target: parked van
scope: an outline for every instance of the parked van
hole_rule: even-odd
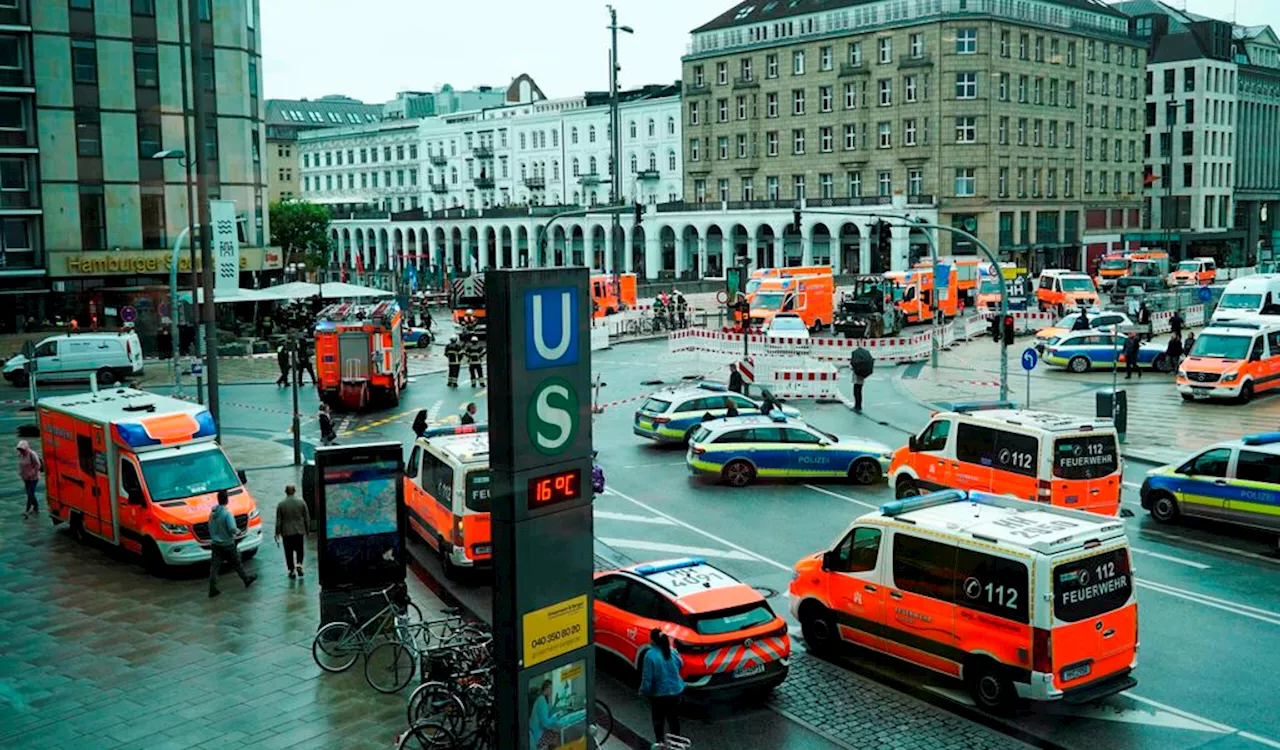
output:
[[[637,306],[636,273],[622,273],[620,274],[593,274],[590,278],[590,285],[593,308],[593,317],[600,318]]]
[[[109,385],[142,375],[144,371],[142,350],[138,336],[133,332],[104,333],[91,332],[51,336],[43,339],[35,348],[37,383],[89,380],[90,375],[96,375],[98,385]],[[26,358],[20,354],[8,359],[3,368],[3,377],[15,385],[24,386],[29,382],[25,368]]]
[[[1172,522],[1180,516],[1201,517],[1271,531],[1280,531],[1280,432],[1249,436],[1208,446],[1180,463],[1166,465],[1149,472],[1140,490],[1141,505],[1159,522]]]
[[[809,649],[821,652],[843,642],[865,647],[964,681],[978,707],[996,713],[1009,713],[1019,700],[1090,702],[1134,687],[1138,644],[1138,614],[1128,542],[1122,521],[987,493],[950,490],[885,505],[855,521],[831,548],[798,561],[790,588],[791,606]]]
[[[405,495],[410,527],[439,555],[445,575],[455,579],[462,572],[492,566],[492,544],[490,520],[490,488],[488,427],[483,424],[468,425],[430,429],[416,440],[405,468]]]
[[[935,414],[930,423],[896,452],[890,467],[890,481],[899,499],[946,488],[995,492],[1031,501],[1114,516],[1119,512],[1123,464],[1118,449],[1117,435],[1111,420],[1093,420],[1062,414],[1004,408],[1005,404],[958,405],[955,411]]]
[[[1176,382],[1179,393],[1184,400],[1226,398],[1248,403],[1255,394],[1280,388],[1280,324],[1269,324],[1244,321],[1214,324],[1202,331],[1178,371]]]
[[[932,267],[925,269],[918,268],[905,271],[887,272],[884,277],[891,283],[892,299],[908,323],[919,323],[933,320],[935,284]],[[946,282],[938,285],[938,308],[944,318],[954,317],[962,308],[959,297],[957,275],[951,267],[940,263],[939,270]]]
[[[93,536],[141,555],[149,567],[190,564],[210,560],[209,516],[220,490],[228,491],[230,511],[236,520],[242,556],[253,557],[262,542],[262,524],[254,499],[245,488],[245,474],[235,470],[216,440],[216,430],[210,412],[202,406],[138,390],[120,389],[39,399],[38,408],[47,473],[48,512],[54,523],[67,523],[74,537]]]
[[[1259,316],[1274,316],[1275,321],[1280,321],[1280,273],[1269,273],[1252,275],[1229,281],[1211,318],[1211,323],[1217,323],[1245,319],[1255,319]]]
[[[817,331],[832,324],[834,316],[834,281],[831,275],[767,278],[763,280],[751,299],[750,308],[753,328],[762,329],[770,322],[775,314],[782,312],[795,312],[810,330]]]
[[[816,276],[833,275],[833,270],[831,266],[787,266],[789,267],[764,268],[753,270],[750,274],[744,293],[750,295],[756,291],[764,280],[788,277],[807,276]]]
[[[1051,269],[1042,272],[1038,282],[1036,296],[1039,308],[1042,312],[1051,311],[1056,312],[1059,316],[1065,315],[1067,311],[1081,307],[1092,308],[1099,306],[1099,296],[1092,280],[1085,274],[1074,271]]]
[[[976,258],[959,258],[943,256],[939,258],[939,265],[946,266],[950,269],[956,283],[957,299],[961,307],[974,307],[977,303],[978,288],[983,275],[983,264]],[[932,260],[926,259],[916,263],[914,268],[932,271],[933,265]]]
[[[1217,269],[1215,259],[1207,257],[1199,257],[1178,262],[1176,269],[1169,276],[1169,286],[1203,286],[1211,284],[1216,280]]]

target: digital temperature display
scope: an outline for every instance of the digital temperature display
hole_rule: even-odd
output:
[[[530,510],[538,509],[564,502],[578,499],[582,497],[581,469],[572,469],[528,480],[528,506]]]

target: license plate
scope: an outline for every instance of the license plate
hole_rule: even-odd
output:
[[[486,544],[482,545],[476,545],[473,549],[475,554],[480,555],[487,555],[491,554],[491,545]]]
[[[1212,388],[1206,388],[1192,387],[1192,394],[1194,398],[1208,398],[1212,392]]]
[[[1062,678],[1064,682],[1075,680],[1088,675],[1091,671],[1091,664],[1085,664],[1064,669],[1062,673]]]
[[[763,673],[765,669],[764,664],[758,663],[755,663],[738,668],[734,672],[734,678],[742,678],[757,675]]]

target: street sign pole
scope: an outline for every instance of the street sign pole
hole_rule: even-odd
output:
[[[1026,399],[1024,408],[1029,408],[1031,404],[1031,374],[1038,362],[1038,353],[1035,348],[1029,347],[1022,352],[1021,361],[1022,366],[1026,374]]]
[[[489,377],[492,552],[494,571],[493,604],[498,747],[530,750],[530,716],[539,700],[567,700],[571,708],[559,721],[560,737],[583,738],[566,746],[584,748],[594,704],[594,657],[592,611],[593,546],[591,474],[592,452],[590,346],[590,301],[587,268],[493,270],[486,273]]]

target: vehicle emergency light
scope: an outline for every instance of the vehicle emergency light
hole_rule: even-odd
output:
[[[705,390],[719,392],[723,392],[727,391],[727,386],[717,383],[706,381],[700,381],[697,385],[698,388]]]
[[[1250,446],[1267,445],[1280,442],[1280,432],[1266,433],[1245,436],[1242,440],[1242,444]]]
[[[699,557],[687,558],[647,564],[637,566],[631,570],[637,574],[642,575],[648,575],[686,568],[695,567],[706,564],[706,559]]]
[[[989,410],[1010,409],[1015,408],[1015,404],[1007,400],[979,400],[981,401],[959,402],[953,403],[949,405],[949,411],[957,413],[970,413],[980,411]]]
[[[455,435],[482,433],[488,433],[488,423],[474,423],[474,424],[455,426],[445,426],[427,429],[422,433],[421,437],[428,438]]]

